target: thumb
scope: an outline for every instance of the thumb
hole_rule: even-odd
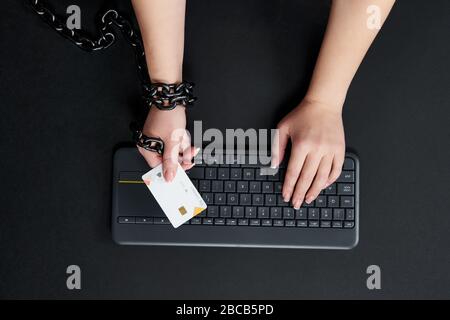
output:
[[[178,166],[178,159],[179,149],[180,147],[178,142],[174,141],[169,141],[165,145],[164,149],[162,165],[163,174],[166,181],[170,182],[175,177],[177,168]]]
[[[281,162],[282,162],[289,137],[287,133],[283,128],[280,128],[276,130],[272,143],[271,154],[271,167],[273,168],[277,168]]]

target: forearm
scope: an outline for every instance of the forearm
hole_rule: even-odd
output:
[[[380,7],[381,21],[381,25],[385,20],[396,0],[333,0],[327,28],[306,97],[307,99],[331,106],[337,110],[341,109],[351,82],[368,49],[379,31],[377,28],[369,28],[367,25],[367,20],[370,16],[367,12],[367,8],[372,5]]]
[[[182,70],[184,46],[184,31],[186,0],[132,0],[132,2],[142,35],[146,56],[146,60],[150,77],[152,82],[174,83],[178,83],[182,81]]]

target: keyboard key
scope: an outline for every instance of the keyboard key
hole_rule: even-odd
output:
[[[192,179],[204,179],[204,168],[195,166],[188,171],[187,170],[187,175]]]
[[[233,193],[229,193],[231,194],[227,194],[227,204],[230,205],[237,205],[238,203],[238,195]]]
[[[276,173],[268,175],[267,178],[267,180],[272,181],[280,181],[280,177],[279,170],[280,169],[276,170]]]
[[[340,176],[337,180],[337,182],[350,183],[351,183],[355,182],[354,173],[354,171],[342,171],[341,175]]]
[[[205,225],[212,225],[213,223],[213,218],[203,218],[202,220],[202,224]]]
[[[264,205],[264,198],[262,194],[253,194],[252,197],[252,205],[254,205],[259,206]]]
[[[339,195],[353,195],[354,193],[354,184],[349,184],[339,183],[337,189],[338,190],[337,193]]]
[[[223,181],[217,180],[213,180],[211,183],[211,192],[223,192]]]
[[[331,220],[332,218],[332,209],[328,208],[322,208],[321,211],[321,220]]]
[[[235,218],[244,218],[244,207],[240,206],[234,206],[232,210],[233,210],[232,217]]]
[[[201,224],[201,218],[193,218],[190,220],[190,224],[193,225],[197,225]]]
[[[250,225],[253,226],[260,226],[260,220],[258,219],[250,219]]]
[[[270,216],[270,208],[266,207],[258,207],[258,218],[269,218]]]
[[[230,206],[221,206],[220,209],[220,217],[226,218],[230,218],[232,214],[232,210]]]
[[[270,212],[271,212],[270,217],[273,219],[281,219],[282,217],[282,208],[276,207],[271,207]]]
[[[337,196],[328,196],[328,207],[332,208],[339,207],[339,197]]]
[[[221,205],[227,204],[226,203],[226,194],[224,193],[215,193],[214,196],[215,196],[214,200],[214,204]]]
[[[282,182],[275,182],[274,185],[274,192],[277,193],[282,193],[282,184],[283,186]]]
[[[289,206],[289,202],[285,202],[281,194],[278,194],[277,197],[277,205],[280,206],[284,206],[282,207]]]
[[[341,199],[341,207],[346,208],[353,208],[354,206],[354,197],[352,196],[342,196]]]
[[[336,184],[334,183],[326,188],[325,189],[325,194],[328,195],[335,195],[336,193]]]
[[[279,219],[275,219],[277,220],[273,220],[273,226],[282,227],[284,226],[284,221]]]
[[[234,181],[225,181],[224,186],[224,191],[227,192],[236,192],[236,182]]]
[[[166,225],[170,224],[169,220],[167,219],[169,218],[161,217],[154,217],[154,224],[162,225]]]
[[[207,210],[205,210],[201,211],[198,215],[195,216],[199,217],[203,217],[201,218],[206,217]]]
[[[241,226],[245,226],[249,224],[249,220],[247,219],[238,219],[238,225]]]
[[[215,218],[214,220],[214,224],[217,225],[225,225],[225,219],[223,218]]]
[[[309,203],[309,204],[305,202],[304,203],[303,201],[302,206],[307,208],[312,207],[314,206],[314,202]]]
[[[355,209],[346,209],[346,218],[344,219],[349,220],[353,220],[355,219],[354,210]]]
[[[256,207],[245,207],[245,217],[248,218],[256,218],[257,216],[257,211]]]
[[[233,180],[241,180],[242,178],[242,169],[240,168],[231,168],[230,171],[230,178]]]
[[[124,217],[122,216],[117,218],[119,219],[117,220],[119,224],[132,224],[136,223],[136,221],[135,217]]]
[[[321,221],[320,223],[320,227],[323,228],[330,228],[331,226],[331,221]]]
[[[326,207],[327,203],[326,200],[326,196],[320,195],[316,198],[315,202],[315,206],[318,207]]]
[[[266,194],[265,197],[265,205],[268,206],[275,206],[277,202],[276,195],[272,194]]]
[[[290,208],[283,208],[283,219],[294,219],[295,215],[294,209],[289,207]]]
[[[249,184],[249,191],[252,193],[260,193],[261,191],[261,182],[257,181],[251,181]]]
[[[338,208],[340,209],[333,209],[333,220],[344,220],[344,209]]]
[[[262,219],[261,221],[261,225],[264,226],[272,226],[272,220],[270,219]]]
[[[153,218],[151,217],[136,217],[135,219],[135,223],[138,224],[153,224]]]
[[[219,217],[219,207],[217,206],[208,206],[206,210],[207,210],[207,217],[213,218],[218,217]],[[217,197],[217,194],[216,195]]]
[[[241,205],[251,205],[252,203],[251,194],[240,194],[239,203]]]
[[[342,228],[342,221],[333,221],[332,223],[332,227],[335,228]]]
[[[305,208],[300,208],[297,210],[295,210],[295,219],[300,220],[308,219],[307,218],[307,209]]]
[[[354,226],[354,221],[345,221],[344,224],[344,228],[353,228]]]
[[[237,219],[231,218],[227,219],[226,220],[226,225],[234,226],[237,225]]]
[[[353,159],[349,158],[345,158],[344,164],[343,165],[343,169],[346,170],[354,170],[355,168],[355,164]]]
[[[311,221],[308,221],[308,226],[311,228],[318,228],[319,226],[319,221],[315,220]]]
[[[295,227],[296,225],[296,221],[294,220],[286,220],[285,222],[285,226],[288,227]]]
[[[228,180],[229,178],[229,168],[218,168],[218,179],[223,180]]]
[[[307,221],[305,220],[298,220],[297,223],[297,227],[307,227]]]
[[[264,182],[263,181],[262,186],[263,193],[274,193],[273,182]]]
[[[256,179],[254,177],[255,173],[255,169],[251,168],[247,168],[243,169],[243,179],[246,180],[252,180]]]
[[[217,168],[211,167],[206,167],[205,170],[205,179],[216,179],[217,177]]]
[[[202,197],[207,205],[213,204],[213,194],[211,193],[202,193]]]
[[[237,181],[236,186],[237,192],[242,193],[247,193],[248,191],[248,182],[246,181]]]
[[[255,175],[255,179],[258,181],[265,181],[267,177],[264,173],[263,175],[260,168],[257,168],[256,171]]]
[[[318,220],[319,218],[319,210],[321,209],[315,208],[308,208],[308,220]]]
[[[200,180],[199,183],[199,191],[202,192],[207,192],[211,191],[211,181],[207,180]]]

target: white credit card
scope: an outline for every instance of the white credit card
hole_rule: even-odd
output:
[[[176,175],[171,182],[168,182],[164,179],[162,171],[162,165],[157,166],[142,176],[142,179],[150,191],[173,226],[176,228],[200,213],[207,208],[206,204],[201,196],[181,166],[178,164]]]

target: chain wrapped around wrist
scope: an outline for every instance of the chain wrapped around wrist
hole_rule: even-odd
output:
[[[164,150],[164,144],[163,140],[157,137],[149,137],[142,133],[142,130],[135,128],[134,129],[132,124],[133,138],[133,139],[137,146],[144,148],[146,150],[158,153],[159,154],[163,154]]]
[[[196,99],[193,95],[193,83],[185,82],[177,84],[151,83],[150,89],[145,97],[149,106],[155,106],[159,109],[165,111],[172,110],[179,105],[187,107],[188,106],[192,106]],[[143,134],[142,130],[138,128],[137,124],[134,123],[130,126],[133,133],[133,139],[137,146],[144,148],[146,150],[163,154],[164,150],[164,141],[158,137],[149,137]]]
[[[150,89],[147,94],[145,98],[147,103],[151,106],[155,106],[161,110],[170,110],[174,109],[177,105],[181,105],[185,107],[192,106],[196,99],[193,95],[193,88],[194,84],[189,82],[182,82],[177,84],[153,83],[150,85]]]

